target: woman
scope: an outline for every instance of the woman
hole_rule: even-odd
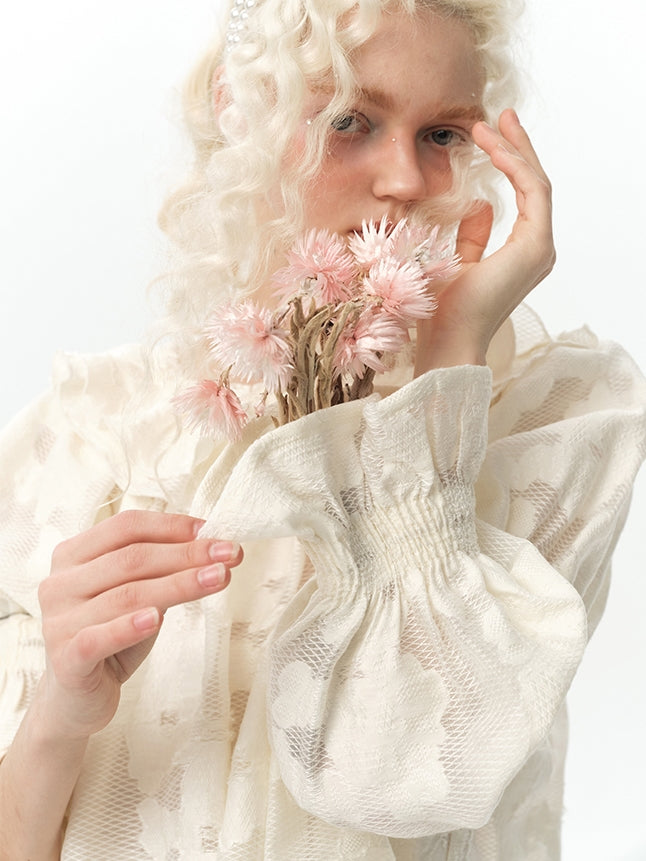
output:
[[[59,370],[58,390],[8,430],[2,454],[14,484],[5,488],[10,520],[3,552],[1,652],[8,655],[1,708],[21,729],[7,731],[0,778],[5,857],[58,858],[91,858],[494,858],[557,857],[563,747],[563,698],[604,602],[608,566],[644,447],[644,383],[624,353],[583,333],[552,342],[532,317],[521,313],[513,332],[508,316],[552,266],[549,183],[513,110],[500,111],[510,93],[507,5],[498,2],[395,4],[283,4],[234,4],[225,43],[199,67],[187,96],[197,155],[194,178],[166,207],[165,224],[187,258],[169,301],[170,314],[148,378],[141,354],[130,351],[74,362]],[[179,430],[170,401],[181,383],[202,377],[208,364],[198,333],[215,304],[246,291],[271,302],[268,284],[286,246],[305,228],[325,228],[350,237],[365,219],[403,218],[456,227],[462,269],[437,292],[436,313],[418,324],[414,374],[403,362],[377,385],[386,398],[342,404],[271,431],[259,423],[229,449]],[[481,262],[492,219],[487,195],[489,162],[516,190],[519,217],[505,247]],[[474,161],[471,139],[487,156]]]

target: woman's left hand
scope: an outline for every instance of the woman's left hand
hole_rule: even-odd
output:
[[[510,314],[535,286],[549,274],[555,261],[552,225],[551,186],[528,136],[513,110],[507,109],[500,115],[498,132],[482,121],[475,124],[472,131],[473,140],[490,157],[492,164],[507,177],[515,191],[518,214],[512,230],[504,246],[483,260],[482,256],[489,240],[493,217],[490,204],[477,203],[460,224],[455,249],[463,261],[458,277],[436,287],[438,307],[433,317],[418,323],[416,376],[432,368],[464,364],[483,364],[491,339]]]

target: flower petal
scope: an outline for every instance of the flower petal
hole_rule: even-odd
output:
[[[227,438],[233,441],[239,440],[242,430],[249,419],[234,391],[226,385],[210,380],[203,380],[197,385],[190,387],[175,397],[173,402],[180,412],[186,416],[188,428],[195,430],[199,429],[204,435],[219,438]]]

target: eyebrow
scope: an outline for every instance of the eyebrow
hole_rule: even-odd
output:
[[[439,115],[443,121],[447,121],[460,119],[475,122],[483,120],[485,116],[482,106],[478,104],[463,105],[455,105],[439,111]],[[385,110],[394,110],[396,106],[395,101],[392,96],[380,89],[370,88],[359,88],[357,91],[357,97],[378,107]]]
[[[385,110],[393,110],[395,106],[394,100],[390,95],[379,89],[367,88],[363,88],[359,87],[357,91],[357,97],[363,100],[371,103]]]

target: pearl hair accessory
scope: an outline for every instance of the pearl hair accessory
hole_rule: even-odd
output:
[[[226,36],[226,51],[231,50],[234,46],[240,42],[246,28],[249,15],[251,11],[256,4],[257,0],[234,0],[230,13]]]

